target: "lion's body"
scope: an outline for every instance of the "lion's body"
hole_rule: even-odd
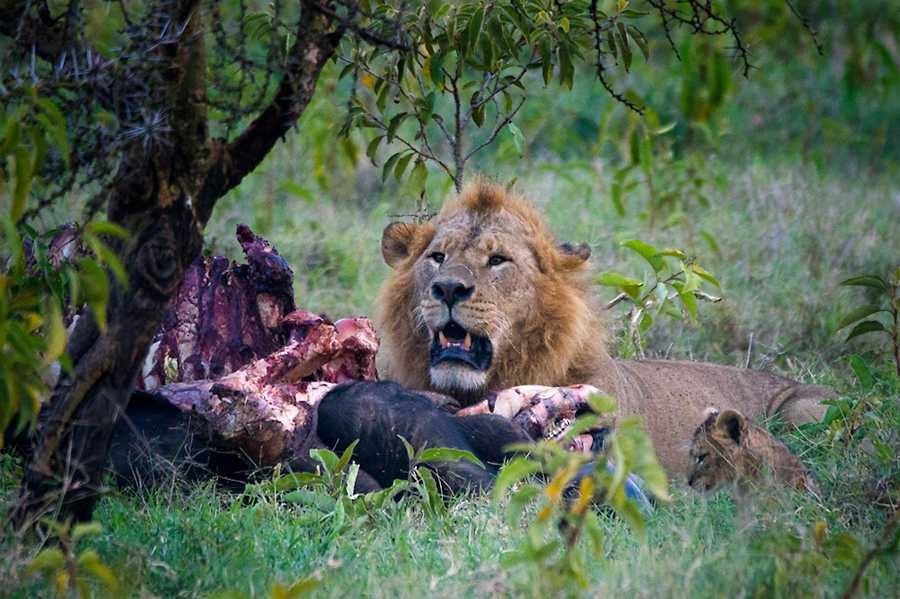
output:
[[[704,421],[695,431],[689,453],[690,458],[687,470],[687,479],[691,487],[699,491],[716,490],[727,485],[736,485],[740,495],[745,496],[747,492],[764,484],[772,483],[802,491],[819,492],[815,479],[800,459],[783,443],[766,430],[749,422],[736,410],[727,410],[721,413],[714,409],[708,409]]]
[[[723,405],[741,410],[751,418],[778,414],[789,424],[800,424],[825,413],[819,402],[835,396],[830,390],[759,372],[724,366],[689,362],[613,360],[606,351],[604,330],[587,296],[587,283],[583,275],[589,251],[586,247],[557,246],[538,213],[523,200],[511,197],[499,186],[479,182],[465,190],[456,201],[446,205],[434,222],[418,225],[395,223],[385,229],[382,254],[396,273],[385,282],[376,301],[376,321],[382,338],[381,375],[409,386],[453,395],[464,407],[481,399],[488,391],[526,384],[561,386],[587,382],[616,397],[623,414],[642,414],[661,463],[671,473],[682,472],[686,448],[695,427],[692,417],[708,405]]]

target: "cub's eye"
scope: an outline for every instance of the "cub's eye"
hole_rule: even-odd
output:
[[[496,254],[489,257],[488,266],[492,267],[497,266],[509,260],[506,257]]]
[[[696,460],[698,464],[700,464],[707,458],[709,454],[708,453],[704,453],[704,454],[699,455]]]
[[[444,254],[440,252],[434,252],[428,257],[432,260],[439,264],[443,263],[445,259],[445,254]]]

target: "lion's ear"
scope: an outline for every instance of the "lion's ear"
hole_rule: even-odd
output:
[[[702,414],[702,420],[704,424],[709,424],[710,426],[714,424],[720,413],[717,407],[710,406],[705,409]]]
[[[728,439],[736,444],[740,444],[746,432],[747,426],[746,421],[742,414],[735,410],[725,410],[718,416],[715,424],[715,428],[720,437]]]
[[[382,252],[385,262],[392,268],[397,269],[399,264],[409,256],[411,246],[416,236],[419,225],[399,222],[392,222],[384,229],[382,239]]]
[[[575,270],[581,267],[587,261],[591,254],[591,249],[589,245],[585,243],[574,244],[566,243],[559,246],[558,249],[561,255],[561,266],[566,270]]]

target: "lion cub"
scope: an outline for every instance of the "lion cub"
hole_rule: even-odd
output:
[[[720,414],[716,408],[708,408],[704,413],[704,421],[694,434],[690,450],[690,462],[687,469],[687,477],[690,486],[699,491],[715,490],[727,484],[737,484],[739,498],[746,495],[748,491],[762,482],[771,480],[798,490],[812,492],[818,495],[818,486],[812,474],[798,457],[789,450],[786,445],[765,430],[747,421],[742,414],[734,410],[726,410]]]

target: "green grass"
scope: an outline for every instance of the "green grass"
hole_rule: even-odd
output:
[[[326,518],[309,509],[262,496],[247,500],[217,492],[209,485],[182,492],[171,489],[135,495],[113,495],[102,502],[95,517],[105,530],[80,546],[95,549],[123,582],[122,596],[207,597],[224,589],[252,597],[265,597],[272,584],[288,585],[312,575],[323,580],[316,597],[530,597],[539,595],[592,597],[619,594],[674,598],[755,596],[806,597],[834,596],[847,585],[872,538],[879,532],[882,516],[871,507],[850,512],[832,492],[836,489],[823,479],[823,498],[777,494],[759,499],[757,522],[748,526],[736,520],[733,501],[727,493],[705,498],[676,486],[675,502],[647,516],[647,541],[642,541],[619,518],[603,516],[603,543],[598,554],[587,558],[587,588],[559,588],[549,593],[540,587],[539,573],[525,566],[508,567],[504,556],[517,549],[522,530],[510,525],[501,506],[492,506],[486,498],[461,498],[444,520],[427,521],[415,503],[405,500],[355,522]],[[24,568],[37,550],[6,533],[0,541],[5,558],[0,566],[0,591],[10,598],[54,596],[42,578],[23,576]],[[869,569],[861,597],[891,597],[900,592],[897,556],[877,559]],[[818,546],[814,540],[816,521],[826,522],[826,541]]]

